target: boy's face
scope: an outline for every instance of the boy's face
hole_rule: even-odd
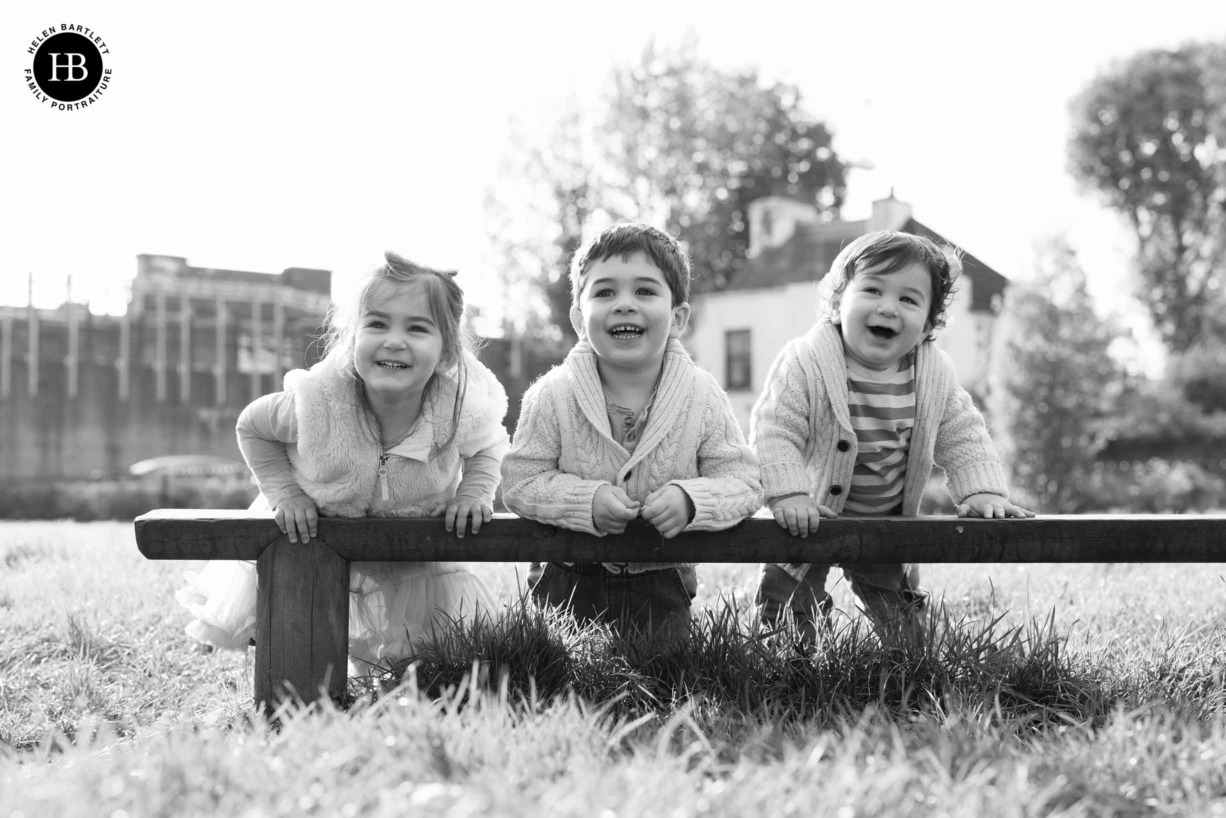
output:
[[[920,264],[914,262],[899,270],[886,274],[875,272],[872,268],[859,272],[848,284],[842,296],[837,317],[847,354],[865,368],[884,371],[916,347],[929,330],[928,318],[932,295],[930,273]]]
[[[661,271],[643,253],[635,253],[627,259],[617,255],[592,263],[585,274],[577,306],[572,307],[570,317],[576,333],[591,343],[602,365],[631,373],[644,372],[659,368],[669,339],[680,337],[688,321],[690,308],[687,302],[672,307],[672,293]]]

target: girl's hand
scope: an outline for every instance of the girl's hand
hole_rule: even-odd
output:
[[[317,507],[314,501],[305,494],[299,494],[282,501],[274,509],[274,520],[283,534],[287,534],[291,543],[297,542],[299,537],[304,544],[309,543],[311,537],[316,536],[318,516]]]
[[[450,532],[455,531],[459,539],[464,538],[468,521],[471,520],[472,535],[477,535],[483,524],[492,521],[492,509],[476,499],[460,496],[456,496],[447,506],[444,517],[446,530]]]
[[[617,534],[624,532],[627,523],[639,516],[640,504],[630,498],[622,488],[607,484],[598,488],[594,496],[592,509],[594,526],[602,532]]]
[[[1034,512],[1021,508],[999,495],[988,493],[979,493],[966,497],[957,507],[957,517],[976,516],[986,518],[1002,518],[1010,517],[1029,518],[1035,516]]]
[[[817,504],[808,494],[797,494],[780,498],[770,502],[769,506],[778,525],[787,530],[794,536],[805,538],[811,533],[816,533],[821,517],[832,518],[837,516],[830,508]]]
[[[643,518],[657,529],[663,538],[670,539],[685,529],[694,517],[695,509],[692,500],[682,488],[674,484],[669,484],[650,494],[645,500],[641,513]]]

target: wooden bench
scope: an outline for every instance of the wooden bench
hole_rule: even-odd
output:
[[[1047,563],[1094,562],[1212,562],[1226,560],[1226,517],[1190,515],[1046,516],[1033,519],[986,520],[950,517],[879,517],[822,521],[819,532],[805,539],[791,537],[763,513],[723,532],[682,534],[668,542],[639,520],[622,535],[602,538],[560,529],[501,513],[477,535],[460,539],[446,532],[441,519],[320,518],[317,536],[307,545],[290,543],[268,515],[242,510],[155,510],[135,519],[137,545],[145,558],[161,560],[256,560],[259,580],[254,689],[256,706],[271,712],[289,695],[309,703],[323,695],[339,698],[344,691],[347,660],[349,562],[356,561],[460,561],[464,562],[605,561],[732,563],[788,562]]]

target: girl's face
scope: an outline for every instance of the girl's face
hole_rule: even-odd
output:
[[[389,399],[402,398],[423,392],[432,375],[443,367],[444,349],[440,329],[433,316],[424,286],[420,284],[394,284],[375,289],[360,313],[354,345],[354,365],[366,388]]]
[[[848,355],[866,368],[879,371],[887,369],[916,347],[929,330],[928,317],[932,296],[931,281],[928,271],[920,264],[914,262],[899,270],[889,273],[876,272],[871,268],[859,272],[848,284],[841,298],[836,323],[840,324],[844,345]]]

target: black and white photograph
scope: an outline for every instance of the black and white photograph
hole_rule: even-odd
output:
[[[1210,0],[1151,3],[649,3],[235,3],[200,6],[72,0],[0,9],[0,203],[0,818],[184,816],[1095,816],[1226,815],[1226,200],[1226,11]]]

